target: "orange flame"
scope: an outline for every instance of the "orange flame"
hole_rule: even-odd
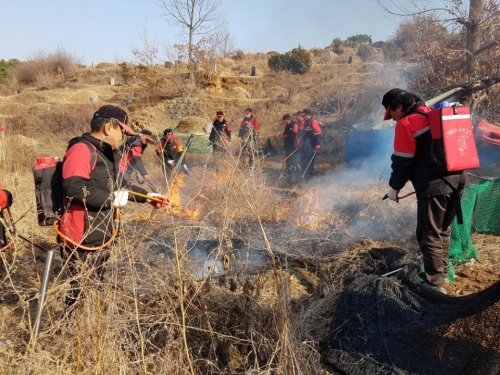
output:
[[[318,190],[314,190],[309,192],[300,198],[299,199],[297,205],[297,211],[296,222],[297,226],[307,228],[311,230],[322,232],[327,230],[333,226],[338,219],[337,215],[332,212],[325,211],[325,207],[322,205]]]
[[[170,187],[170,200],[172,203],[172,208],[173,214],[182,217],[192,219],[196,219],[200,216],[201,212],[201,208],[198,206],[193,207],[195,208],[182,207],[181,202],[182,202],[181,195],[182,189],[185,185],[184,178],[186,176],[178,174],[173,183]]]

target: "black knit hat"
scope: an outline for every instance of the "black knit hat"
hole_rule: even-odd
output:
[[[165,135],[173,133],[173,129],[169,128],[168,128],[164,130],[163,135]]]
[[[253,112],[252,108],[247,107],[245,110],[247,112],[253,113]]]
[[[313,114],[311,109],[307,108],[303,110],[301,114],[301,116],[308,115],[312,116]]]
[[[282,120],[286,120],[291,119],[291,118],[290,114],[284,114],[282,118]]]

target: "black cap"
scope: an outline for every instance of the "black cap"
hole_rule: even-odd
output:
[[[290,114],[285,114],[284,116],[283,114],[282,120],[286,120],[291,119],[291,118]]]
[[[139,132],[144,135],[152,136],[152,132],[151,131],[147,129],[144,129]]]
[[[163,135],[165,135],[173,133],[173,129],[169,128],[168,128],[164,130]]]
[[[217,116],[222,115],[223,116],[224,115],[223,111],[217,111],[216,114]]]
[[[129,136],[133,136],[137,134],[132,128],[128,126],[128,116],[126,112],[122,109],[118,107],[111,105],[106,105],[99,108],[97,112],[94,113],[93,118],[99,118],[97,117],[112,119],[116,119],[119,125],[122,129],[125,134]]]
[[[400,93],[404,92],[404,90],[397,88],[393,88],[385,94],[384,95],[382,100],[382,104],[386,110],[384,114],[383,121],[388,120],[392,118],[390,114],[390,106],[393,101]]]
[[[252,108],[249,108],[249,107],[244,110],[247,112],[251,112],[252,113],[253,112]]]
[[[312,116],[313,114],[311,110],[312,109],[307,108],[303,110],[301,116],[306,115],[310,115]]]
[[[118,107],[111,105],[105,105],[101,107],[94,113],[93,117],[113,118],[124,124],[128,124],[128,116],[126,112],[122,109]]]

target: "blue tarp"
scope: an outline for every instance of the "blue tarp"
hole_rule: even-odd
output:
[[[350,131],[345,133],[345,150],[346,168],[353,170],[358,170],[365,175],[367,179],[385,180],[389,179],[391,172],[391,157],[393,150],[394,129],[382,129],[378,130]]]

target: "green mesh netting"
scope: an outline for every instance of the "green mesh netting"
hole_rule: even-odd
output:
[[[213,147],[208,145],[209,139],[209,133],[203,134],[197,134],[190,131],[189,130],[184,132],[176,131],[174,129],[174,135],[180,142],[184,146],[187,142],[187,140],[191,134],[195,135],[194,139],[191,144],[188,150],[189,153],[210,153]],[[163,133],[157,135],[158,139],[163,138]]]
[[[500,222],[499,218],[500,200],[500,180],[490,181],[483,185],[486,185],[484,190],[478,196],[473,215],[472,228],[479,233],[500,233]]]
[[[499,232],[500,222],[498,219],[498,206],[500,202],[498,199],[500,192],[500,183],[496,183],[492,181],[488,181],[481,184],[473,184],[465,189],[461,200],[461,204],[463,217],[463,225],[458,225],[457,219],[452,223],[450,244],[449,259],[454,262],[466,262],[471,259],[478,257],[478,253],[472,242],[470,234],[472,229],[478,232],[495,232],[492,228],[496,227]]]
[[[186,144],[187,140],[191,134],[194,134],[193,142],[189,148],[188,152],[207,153],[212,151],[212,146],[208,146],[208,138],[211,134],[196,134],[188,130],[184,132],[175,132],[176,138],[180,141],[182,145]]]
[[[191,134],[195,134],[195,137],[188,150],[188,152],[193,153],[210,153],[212,150],[212,146],[208,145],[209,139],[209,134],[197,134],[190,131],[178,132],[174,130],[175,137],[180,141],[182,145],[186,144],[187,140]]]

